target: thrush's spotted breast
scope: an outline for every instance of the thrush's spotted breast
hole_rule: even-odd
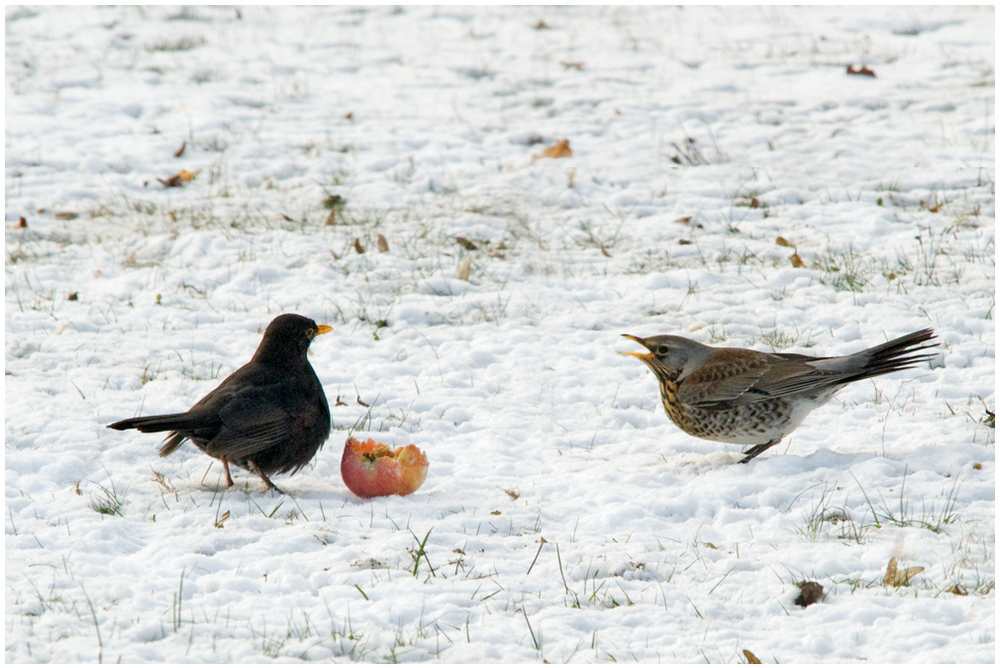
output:
[[[669,418],[686,433],[704,439],[750,446],[741,462],[745,464],[773,446],[798,427],[810,412],[826,403],[840,389],[849,383],[909,368],[932,359],[936,354],[921,352],[935,347],[933,330],[924,329],[850,355],[834,357],[814,357],[800,354],[766,353],[748,349],[710,347],[682,337],[665,335],[643,338],[627,334],[622,335],[646,347],[647,353],[624,352],[641,360],[651,369],[658,381],[664,407]]]
[[[309,462],[330,435],[331,416],[323,388],[307,358],[307,350],[314,337],[329,332],[332,328],[297,314],[283,314],[269,324],[251,361],[226,378],[220,385],[184,413],[132,418],[107,425],[116,430],[136,429],[142,432],[170,432],[159,452],[161,458],[175,452],[186,439],[207,454],[221,461],[225,471],[227,487],[233,485],[229,464],[234,464],[258,475],[270,489],[281,492],[270,479],[270,475],[297,471]]]

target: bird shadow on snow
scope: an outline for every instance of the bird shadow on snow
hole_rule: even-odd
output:
[[[827,469],[839,471],[848,470],[857,465],[879,457],[874,453],[839,453],[825,448],[809,453],[802,454],[774,452],[745,464],[740,463],[744,456],[741,450],[720,450],[709,452],[681,452],[665,456],[663,460],[672,471],[683,477],[696,477],[716,471],[732,470],[743,475],[749,475],[759,471],[774,472],[779,469],[783,475],[803,473],[815,473]],[[719,444],[722,448],[735,447]]]

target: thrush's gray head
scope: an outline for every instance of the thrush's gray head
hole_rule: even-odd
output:
[[[644,353],[623,351],[622,354],[633,356],[641,360],[656,374],[674,382],[702,364],[711,352],[711,348],[691,340],[680,337],[668,335],[663,335],[646,338],[625,334],[623,336],[636,342],[645,347],[650,352]]]
[[[316,336],[332,331],[332,328],[326,325],[319,325],[311,319],[297,314],[284,314],[277,317],[268,325],[254,357],[257,361],[268,363],[294,364],[304,362],[306,353],[312,340]]]

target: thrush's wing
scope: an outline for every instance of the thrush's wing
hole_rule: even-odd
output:
[[[714,354],[678,384],[678,399],[682,402],[698,406],[710,407],[722,403],[729,405],[741,405],[765,401],[778,397],[821,388],[837,383],[840,374],[820,372],[807,362],[817,359],[801,355],[772,355],[764,353],[746,354],[753,351],[731,351],[723,349]]]
[[[767,355],[750,351],[730,349],[720,349],[714,352],[691,372],[680,376],[677,383],[677,397],[680,402],[692,405],[710,406],[722,402],[741,401],[771,366]]]

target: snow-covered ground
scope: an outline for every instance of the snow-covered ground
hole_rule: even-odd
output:
[[[289,661],[742,662],[747,649],[765,662],[993,662],[995,655],[995,291],[994,9],[990,7],[852,8],[740,7],[6,8],[5,659],[11,662]],[[845,354],[924,327],[934,327],[943,348],[934,363],[847,387],[776,448],[744,467],[738,447],[690,438],[668,421],[651,372],[619,351],[639,349],[620,335],[680,334],[704,343],[821,355]],[[269,320],[296,311],[335,328],[314,343],[310,357],[332,404],[334,435],[308,468],[275,481],[290,493],[280,497],[242,469],[227,491],[218,464],[189,445],[160,460],[158,436],[105,429],[115,419],[185,410],[249,358]],[[338,475],[347,434],[424,449],[431,463],[427,482],[413,496],[359,500]],[[793,603],[803,579],[821,583],[826,597],[805,609]],[[567,138],[572,157],[532,159]],[[196,177],[179,188],[162,185],[184,169]]]

